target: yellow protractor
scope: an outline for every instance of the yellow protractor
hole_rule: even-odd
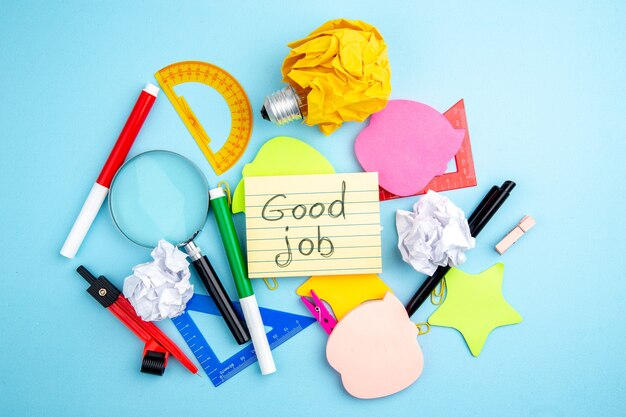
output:
[[[249,142],[252,130],[252,109],[247,95],[237,80],[224,70],[214,65],[199,61],[184,61],[169,65],[155,73],[155,77],[189,131],[216,173],[220,175],[232,167],[243,154]],[[215,89],[223,96],[227,103],[231,114],[231,130],[225,143],[218,151],[213,151],[210,146],[210,138],[188,104],[184,97],[176,95],[173,87],[190,82],[195,82],[204,84]]]

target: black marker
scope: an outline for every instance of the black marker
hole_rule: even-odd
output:
[[[510,191],[517,185],[512,181],[505,181],[501,187],[493,186],[469,217],[468,221],[471,235],[476,237],[510,195]],[[433,275],[427,278],[405,307],[410,318],[428,297],[451,268],[450,266],[439,266]]]
[[[501,188],[495,185],[492,187],[472,213],[468,219],[468,224],[473,224],[476,218],[480,213],[482,211],[486,208],[489,202],[498,191]]]

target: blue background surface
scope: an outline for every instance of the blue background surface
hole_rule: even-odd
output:
[[[522,2],[391,2],[318,0],[314,2],[58,2],[2,1],[0,16],[0,75],[1,177],[0,416],[212,415],[382,415],[553,416],[626,415],[626,339],[624,332],[626,281],[622,265],[626,231],[624,186],[626,67],[626,7],[624,2],[540,1]],[[501,260],[506,264],[504,295],[525,319],[520,325],[497,329],[491,334],[480,357],[473,358],[458,331],[440,327],[419,338],[426,359],[423,375],[413,386],[391,397],[367,402],[345,394],[337,374],[324,360],[324,333],[315,325],[274,351],[279,372],[264,378],[254,365],[216,390],[206,377],[192,376],[174,359],[162,378],[138,373],[142,345],[85,292],[85,282],[73,271],[81,262],[120,286],[133,265],[149,260],[149,251],[129,243],[116,231],[106,210],[102,210],[75,261],[57,254],[138,93],[158,69],[179,60],[198,59],[224,67],[243,84],[257,113],[265,95],[282,86],[279,68],[291,41],[300,39],[328,19],[340,17],[358,18],[377,26],[388,43],[393,75],[393,98],[415,99],[444,111],[461,98],[465,99],[479,186],[445,193],[468,212],[492,185],[510,178],[519,183],[510,199],[482,233],[462,270],[476,273]],[[268,138],[284,134],[300,138],[320,150],[340,172],[359,171],[352,144],[364,124],[349,123],[328,138],[305,125],[272,126],[255,113],[255,126],[249,148],[237,165],[223,176],[234,187],[244,166]],[[172,149],[196,161],[213,184],[217,179],[164,94],[157,101],[130,155],[153,149]],[[404,303],[425,278],[403,263],[395,246],[394,210],[411,208],[415,197],[382,204],[384,279]],[[193,86],[184,91],[212,138],[228,130],[226,107],[214,93]],[[282,279],[278,290],[270,293],[259,280],[255,286],[261,306],[306,314],[294,292],[304,278]],[[525,213],[534,215],[539,225],[501,258],[492,247]],[[212,218],[198,241],[224,278],[229,272]],[[183,343],[170,321],[161,326],[176,342]],[[435,307],[428,304],[412,318],[424,321]],[[215,320],[215,339],[225,339],[227,334]],[[218,341],[223,355],[235,347]],[[234,296],[230,279],[223,279]]]

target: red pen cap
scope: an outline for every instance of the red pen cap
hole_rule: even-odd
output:
[[[97,179],[97,183],[105,187],[109,188],[114,175],[124,162],[143,124],[155,101],[159,91],[159,88],[152,84],[148,83],[139,96],[136,103],[111,152]]]

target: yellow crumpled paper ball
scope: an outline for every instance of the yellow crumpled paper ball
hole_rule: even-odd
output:
[[[324,134],[328,135],[341,126],[344,121],[363,121],[370,115],[381,110],[385,107],[391,91],[390,74],[386,43],[376,28],[364,22],[356,20],[336,19],[325,23],[303,39],[293,42],[288,45],[292,49],[283,62],[282,70],[283,80],[291,85],[301,94],[306,95],[308,108],[305,123],[310,126],[317,125]]]

